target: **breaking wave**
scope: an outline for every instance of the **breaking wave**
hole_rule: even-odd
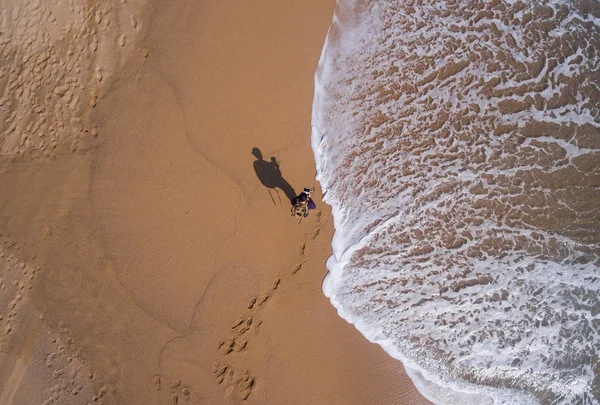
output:
[[[323,290],[344,318],[402,362],[422,393],[434,402],[452,404],[600,404],[600,396],[600,92],[600,3],[593,1],[479,1],[341,0],[325,44],[315,79],[312,143],[320,182],[333,212],[336,232]]]

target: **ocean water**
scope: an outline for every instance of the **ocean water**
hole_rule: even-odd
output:
[[[340,0],[315,75],[312,144],[325,200],[332,206],[336,231],[323,289],[342,317],[353,323],[369,339],[380,344],[394,357],[401,360],[420,392],[437,404],[600,404],[600,1],[482,1]]]

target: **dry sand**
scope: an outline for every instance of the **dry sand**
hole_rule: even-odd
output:
[[[330,1],[286,2],[149,2],[123,0],[102,3],[53,0],[41,3],[32,1],[4,7],[2,43],[13,50],[3,58],[0,156],[0,404],[187,404],[254,403],[285,404],[425,404],[400,365],[339,317],[320,290],[333,231],[330,210],[315,196],[320,209],[300,223],[289,215],[286,187],[269,189],[260,182],[254,166],[268,167],[272,156],[278,161],[283,177],[298,193],[305,186],[317,186],[309,141],[313,74],[335,5]],[[257,162],[252,148],[260,148],[265,162]],[[21,61],[37,59],[31,67]]]

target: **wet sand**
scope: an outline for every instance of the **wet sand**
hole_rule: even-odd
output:
[[[112,59],[90,56],[90,76],[81,75],[87,93],[80,95],[82,106],[64,121],[82,129],[75,138],[59,137],[56,148],[21,152],[6,147],[0,165],[0,233],[2,237],[0,297],[0,403],[126,403],[130,404],[223,403],[318,404],[425,404],[400,365],[338,317],[321,290],[333,230],[329,209],[321,203],[309,139],[313,75],[335,4],[315,1],[286,5],[263,1],[242,4],[230,1],[209,4],[184,1],[169,5],[150,2],[145,9],[112,9],[104,14],[116,21],[104,31],[113,41],[104,48],[104,56],[123,48],[123,66],[113,64],[101,81],[97,73]],[[300,222],[289,215],[288,194],[298,193],[306,186],[315,186],[318,210]],[[120,21],[128,22],[128,35],[124,41]],[[84,38],[93,48],[94,32]],[[95,21],[97,12],[81,12]],[[282,176],[271,162],[274,157]]]

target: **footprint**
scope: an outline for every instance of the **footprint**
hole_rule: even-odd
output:
[[[94,36],[93,35],[92,40],[89,45],[89,49],[93,52],[94,52],[97,50],[98,46],[98,40],[96,36]]]
[[[273,282],[272,290],[276,290],[278,287],[281,281],[281,278],[276,278]]]
[[[226,341],[222,340],[218,343],[217,348],[217,350],[220,350],[225,343],[225,342]]]
[[[300,256],[304,255],[306,246],[304,242],[300,244],[299,249],[299,254]]]
[[[60,353],[56,352],[58,353],[54,353],[47,355],[45,364],[46,364],[47,367],[51,367],[53,365],[54,361],[54,360]]]
[[[316,219],[317,223],[320,222],[322,213],[321,212],[319,209],[316,213]]]
[[[247,345],[247,341],[241,341],[236,350],[236,352],[240,352],[244,350],[245,349]]]
[[[155,376],[153,380],[155,386],[157,391],[160,391],[161,389],[161,380],[159,376]]]
[[[231,325],[231,329],[235,329],[236,328],[244,322],[243,318],[241,318],[237,320]]]
[[[73,379],[74,379],[79,371],[78,366],[73,366],[73,367],[69,375],[70,378]]]
[[[302,267],[302,263],[300,263],[296,265],[292,270],[292,274],[294,274],[298,272],[301,268]]]
[[[234,337],[232,338],[231,338],[227,345],[225,347],[224,354],[226,355],[232,352],[235,345],[235,337]]]
[[[238,388],[234,383],[227,388],[225,392],[225,396],[226,398],[230,398],[234,395],[236,388]]]
[[[215,370],[215,375],[217,378],[223,375],[227,372],[228,368],[228,366],[227,365],[223,365],[219,367],[218,367],[216,371]]]
[[[257,300],[257,299],[258,298],[255,297],[251,298],[251,299],[248,304],[248,309],[252,309],[254,306]]]
[[[249,329],[249,327],[250,326],[246,325],[242,328],[240,328],[237,332],[239,336],[241,336],[245,334]]]
[[[313,233],[311,237],[312,240],[313,238],[313,240],[319,235],[320,229],[321,228],[317,228]]]
[[[108,391],[108,387],[106,385],[102,385],[98,391],[98,398],[102,398],[106,393]]]
[[[242,392],[242,399],[245,400],[248,398],[254,388],[255,382],[254,378],[250,378],[248,375],[247,379],[248,378],[246,382],[241,386]]]
[[[172,397],[171,404],[173,405],[177,405],[179,402],[178,394],[173,394]]]
[[[260,306],[263,304],[269,299],[270,295],[266,294],[268,295],[266,295],[262,298],[260,300],[257,305]]]

